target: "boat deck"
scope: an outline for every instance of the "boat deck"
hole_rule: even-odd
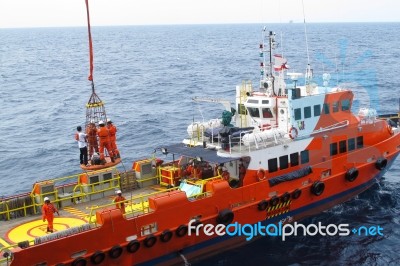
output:
[[[0,223],[0,254],[4,251],[18,245],[25,243],[29,245],[37,243],[38,239],[64,231],[71,228],[78,228],[82,226],[96,226],[96,211],[107,208],[114,208],[115,204],[113,200],[115,196],[115,189],[112,189],[102,197],[91,199],[90,196],[72,198],[65,201],[58,201],[53,204],[58,207],[59,215],[55,214],[54,225],[54,234],[47,233],[47,221],[43,222],[40,208],[42,204],[35,204],[36,213],[32,214],[27,214],[15,218],[14,212],[9,212],[9,218],[8,220],[3,207]],[[124,191],[122,194],[126,199],[126,217],[132,217],[138,214],[149,212],[147,200],[149,196],[170,190],[159,185],[152,185],[144,187]],[[0,201],[0,205],[5,203]],[[2,255],[0,259],[4,259]]]
[[[3,256],[5,252],[17,246],[23,248],[81,232],[98,226],[96,219],[96,211],[117,207],[113,202],[116,190],[122,190],[122,194],[125,198],[125,217],[129,218],[150,212],[148,198],[165,192],[180,189],[177,185],[181,179],[178,174],[180,168],[173,163],[167,163],[158,167],[153,167],[151,159],[145,159],[135,162],[131,170],[121,172],[114,168],[108,168],[96,171],[79,173],[75,175],[42,181],[35,183],[31,192],[16,195],[1,199],[0,204],[0,265],[7,265],[7,261]],[[193,198],[201,197],[206,194],[205,185],[209,180],[222,179],[221,175],[204,178],[186,177],[181,184],[181,190],[185,191],[188,197]],[[43,222],[41,211],[45,197],[49,197],[52,203],[58,208],[60,215],[54,217],[54,233],[47,233],[47,221]],[[190,187],[190,192],[185,189]]]

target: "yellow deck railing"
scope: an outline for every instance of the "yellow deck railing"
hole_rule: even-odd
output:
[[[112,190],[116,190],[120,188],[120,176],[116,168],[109,168],[96,171],[57,178],[36,182],[31,192],[11,197],[1,202],[0,203],[0,217],[4,216],[5,220],[10,220],[15,212],[23,211],[23,214],[18,213],[18,216],[26,216],[29,214],[35,214],[39,212],[43,203],[44,197],[51,197],[53,203],[60,204],[64,201],[71,200],[76,201],[77,198],[87,197],[94,194]],[[85,175],[91,176],[96,175],[103,174],[106,173],[112,173],[112,178],[88,184],[83,184],[81,181],[80,176]],[[44,185],[54,185],[54,188],[50,191],[38,193],[38,186]],[[60,197],[60,192],[64,191],[67,188],[71,192],[69,197]]]
[[[148,199],[149,197],[168,192],[178,190],[178,186],[173,188],[167,189],[147,194],[141,195],[132,196],[132,197],[124,201],[118,202],[119,203],[125,203],[125,208],[126,210],[125,217],[133,217],[144,214],[150,212]],[[110,207],[114,207],[117,203],[110,203],[103,205],[97,206],[93,206],[89,208],[89,215],[88,219],[89,223],[96,223],[96,211]]]

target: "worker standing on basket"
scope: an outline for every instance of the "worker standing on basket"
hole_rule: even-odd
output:
[[[88,142],[89,159],[90,158],[92,158],[93,154],[99,152],[97,137],[97,129],[95,125],[94,121],[90,121],[89,125],[86,128],[86,134]]]
[[[114,162],[114,156],[113,152],[111,148],[110,141],[109,131],[105,125],[103,121],[99,121],[99,128],[97,132],[98,138],[99,136],[99,140],[100,148],[99,146],[100,156],[100,160],[104,161],[105,159],[104,152],[104,148],[106,148],[108,152],[112,162]]]
[[[110,119],[107,119],[107,127],[109,131],[110,138],[110,142],[111,148],[114,154],[115,158],[120,158],[119,152],[117,148],[116,141],[116,135],[117,129],[116,127]]]

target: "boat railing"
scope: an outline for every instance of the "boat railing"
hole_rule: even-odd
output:
[[[13,218],[24,217],[36,214],[41,211],[44,197],[49,197],[54,204],[61,208],[74,204],[91,200],[96,198],[112,195],[116,192],[114,191],[120,188],[120,176],[118,172],[115,168],[109,168],[106,170],[96,171],[88,173],[74,175],[46,180],[37,182],[33,185],[33,190],[29,193],[24,193],[7,198],[3,198],[0,202],[0,219],[5,220],[9,220]],[[99,179],[83,178],[92,176]]]
[[[124,203],[125,205],[126,212],[124,216],[127,218],[132,218],[151,212],[149,205],[148,198],[154,196],[173,191],[180,190],[180,187],[172,187],[164,190],[142,195],[132,196],[124,201],[118,203]],[[205,179],[187,179],[186,182],[191,185],[199,187],[200,192],[195,194],[188,197],[189,200],[195,200],[201,198],[207,197],[209,195],[209,191],[206,191],[205,187],[208,182],[222,179],[222,175],[218,175],[213,177]],[[102,205],[89,207],[89,213],[88,220],[90,224],[96,225],[96,212],[99,210],[106,209],[111,207],[115,207],[115,203],[110,203]]]
[[[153,196],[172,191],[178,190],[180,187],[173,187],[173,188],[142,195],[132,196],[128,199],[118,202],[119,204],[124,202],[126,211],[125,218],[130,218],[135,217],[151,212],[148,201],[148,198]],[[88,218],[89,224],[93,224],[93,225],[97,226],[96,215],[97,211],[115,207],[116,203],[112,202],[107,204],[101,205],[97,205],[89,207],[89,214]]]
[[[56,232],[48,235],[37,237],[33,240],[29,240],[7,246],[0,248],[0,254],[22,245],[26,247],[43,243],[57,239],[69,236],[98,227],[96,216],[96,211],[114,208],[116,203],[112,202],[107,204],[88,207],[89,215],[85,217],[87,223],[81,225]],[[149,197],[150,197],[173,191],[180,190],[179,186],[173,188],[142,195],[132,196],[123,202],[126,206],[126,213],[124,214],[125,218],[134,218],[152,211],[149,205]],[[223,180],[222,176],[220,174],[206,179],[188,179],[186,180],[189,184],[200,188],[200,192],[187,197],[190,200],[196,200],[210,196],[210,191],[206,191],[206,183],[218,180]],[[5,258],[0,260],[0,264],[7,262],[7,258]],[[102,182],[97,182],[90,185],[96,186]],[[82,186],[78,183],[76,187]]]
[[[326,127],[321,127],[320,129],[312,131],[312,132],[306,135],[303,135],[299,134],[298,137],[301,138],[308,137],[308,136],[320,133],[326,132],[332,130],[341,128],[346,127],[350,124],[349,120],[343,120],[343,121],[336,123]]]

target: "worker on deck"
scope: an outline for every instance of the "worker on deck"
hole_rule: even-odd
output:
[[[82,128],[83,127],[79,126],[77,127],[77,131],[75,135],[75,139],[78,143],[78,146],[80,150],[80,164],[86,166],[87,166],[88,162],[88,156],[87,143],[87,139],[86,134],[82,132]]]
[[[187,165],[184,173],[182,174],[185,176],[192,177],[193,169],[194,169],[194,165],[193,160],[189,160],[189,161]]]
[[[106,148],[108,152],[112,162],[114,162],[114,156],[113,152],[111,148],[110,141],[109,131],[105,125],[103,121],[99,121],[99,129],[97,130],[97,134],[99,138],[100,148],[99,146],[100,157],[100,161],[101,159],[104,163],[105,158],[104,153],[104,148]]]
[[[243,183],[243,180],[245,176],[246,172],[246,168],[244,167],[243,163],[240,163],[239,166],[239,185],[240,187]]]
[[[120,158],[119,152],[117,148],[116,141],[116,135],[117,129],[116,127],[111,120],[107,118],[107,127],[109,131],[110,138],[110,142],[111,148],[112,149],[114,154],[114,158]]]
[[[47,219],[48,224],[47,228],[47,232],[53,233],[53,227],[54,213],[57,213],[59,217],[59,213],[56,207],[51,203],[50,204],[50,199],[47,197],[45,197],[44,200],[45,203],[44,204],[42,207],[42,213],[43,221],[44,223]]]
[[[88,142],[88,146],[89,158],[93,158],[92,157],[95,152],[98,153],[99,151],[98,143],[97,138],[97,129],[93,120],[92,119],[86,128],[86,133]]]
[[[121,209],[122,214],[125,214],[125,203],[126,199],[122,196],[122,194],[121,190],[117,190],[116,192],[117,196],[114,198],[113,202],[116,203],[116,208]]]

